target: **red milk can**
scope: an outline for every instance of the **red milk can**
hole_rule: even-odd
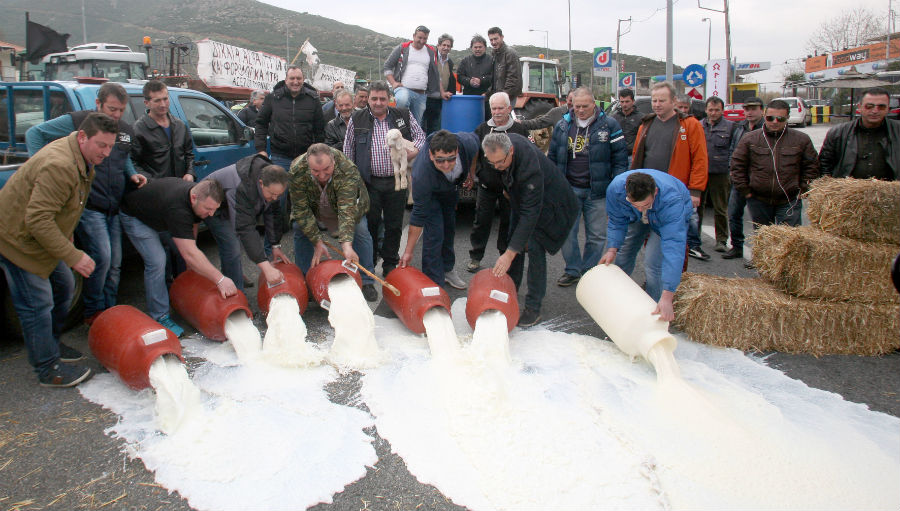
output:
[[[178,276],[170,287],[170,304],[178,313],[207,338],[217,341],[226,341],[225,322],[235,311],[244,311],[248,317],[252,317],[252,313],[245,295],[239,290],[236,295],[223,299],[215,283],[191,270],[187,270]]]
[[[131,389],[140,390],[150,386],[149,371],[151,365],[158,357],[168,354],[174,355],[183,361],[181,345],[176,335],[139,310],[129,305],[118,305],[104,311],[95,319],[88,333],[89,347],[95,358],[111,372],[115,374]]]
[[[443,307],[450,313],[451,301],[445,290],[436,284],[418,269],[408,266],[403,268],[396,268],[387,275],[385,280],[400,291],[400,296],[395,295],[388,287],[383,287],[383,298],[407,328],[418,334],[426,333],[423,321],[424,313],[434,307]]]

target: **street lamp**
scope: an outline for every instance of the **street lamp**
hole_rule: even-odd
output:
[[[705,18],[702,18],[702,22],[707,22],[708,24],[708,55],[707,60],[708,62],[711,58],[711,19],[707,17],[703,17]]]
[[[549,30],[529,29],[529,32],[543,32],[545,35],[545,45],[546,51],[545,58],[549,59]]]

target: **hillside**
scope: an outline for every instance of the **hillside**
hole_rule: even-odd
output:
[[[250,0],[155,0],[151,2],[136,0],[93,0],[86,3],[87,31],[90,42],[109,42],[126,44],[137,50],[143,36],[150,36],[155,44],[164,42],[171,37],[185,37],[191,40],[207,38],[251,49],[283,56],[286,52],[284,26],[288,27],[291,59],[305,39],[309,39],[319,51],[321,62],[355,70],[360,77],[368,78],[370,73],[377,74],[387,53],[404,38],[388,36],[359,26],[346,24],[321,16],[295,12]],[[79,6],[69,3],[66,10],[61,10],[59,0],[5,0],[4,12],[0,24],[0,40],[25,44],[25,11],[30,12],[31,19],[62,33],[70,33],[69,46],[82,43],[82,26]],[[636,71],[640,76],[664,73],[665,63],[623,53],[630,71]],[[573,51],[573,67],[576,72],[582,72],[585,81],[589,80],[590,52]],[[512,45],[521,56],[535,56],[545,51],[542,47]],[[452,57],[457,61],[466,55],[467,40],[458,39]],[[550,57],[559,59],[566,69],[568,65],[568,51],[551,49]]]

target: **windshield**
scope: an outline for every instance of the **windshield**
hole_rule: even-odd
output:
[[[82,61],[46,64],[46,74],[48,80],[73,80],[77,77],[102,77],[114,82],[126,82],[130,79],[146,79],[143,68],[140,63],[102,60],[86,60]]]

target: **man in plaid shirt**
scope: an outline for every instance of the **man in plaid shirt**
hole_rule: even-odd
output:
[[[354,112],[348,122],[343,151],[347,158],[355,163],[366,185],[370,200],[370,207],[367,215],[368,227],[376,246],[374,261],[382,259],[382,271],[385,276],[399,264],[399,246],[402,233],[402,225],[408,190],[394,191],[394,173],[386,140],[386,134],[391,129],[398,129],[405,139],[412,141],[417,150],[408,150],[408,161],[414,160],[425,139],[424,133],[415,119],[408,110],[388,106],[390,90],[386,82],[378,81],[371,84],[367,108]],[[384,236],[382,243],[378,243],[378,232],[383,220]]]

